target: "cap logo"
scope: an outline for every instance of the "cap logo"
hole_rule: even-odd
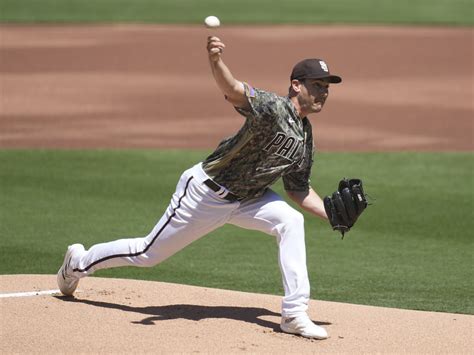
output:
[[[321,67],[325,72],[329,72],[327,64],[323,61],[321,61],[323,60],[319,61],[319,63]]]

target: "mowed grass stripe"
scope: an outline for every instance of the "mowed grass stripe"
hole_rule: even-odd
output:
[[[201,23],[205,17],[211,14],[219,16],[224,24],[289,24],[348,23],[409,24],[466,25],[473,25],[472,0],[360,0],[356,1],[350,0],[327,1],[319,0],[237,0],[136,0],[132,1],[118,0],[96,0],[92,1],[72,0],[0,0],[0,21],[29,23],[40,22],[129,22],[152,23]]]
[[[327,300],[414,309],[466,313],[472,314],[473,273],[472,269],[473,191],[473,153],[321,153],[316,155],[312,181],[322,195],[332,193],[341,177],[359,177],[363,179],[366,190],[375,200],[352,231],[343,240],[323,221],[306,214],[307,255],[313,298]],[[0,274],[56,273],[67,245],[80,241],[88,247],[95,243],[126,237],[146,236],[165,209],[181,172],[206,156],[207,151],[100,151],[1,150],[0,155],[0,237],[1,243]],[[231,226],[225,226],[191,245],[155,268],[123,268],[101,271],[95,275],[154,280],[281,295],[282,289],[277,260],[277,248],[273,237]],[[282,193],[281,183],[276,185],[275,190]]]

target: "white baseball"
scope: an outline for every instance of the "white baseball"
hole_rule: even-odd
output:
[[[216,28],[220,26],[220,19],[215,16],[209,16],[205,18],[204,22],[206,26],[206,27],[211,28]]]

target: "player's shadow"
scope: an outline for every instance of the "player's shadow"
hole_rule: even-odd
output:
[[[261,319],[262,316],[276,316],[280,317],[280,313],[276,313],[264,308],[227,306],[207,306],[187,304],[181,304],[158,306],[137,307],[120,304],[82,299],[78,299],[71,297],[56,296],[56,298],[64,301],[88,304],[93,306],[113,309],[147,315],[149,316],[139,321],[133,321],[134,324],[153,325],[156,321],[160,321],[178,319],[183,319],[197,321],[210,318],[222,318],[241,321],[256,324],[265,328],[269,328],[276,332],[280,332],[279,323]],[[315,324],[323,325],[327,325],[331,323],[319,322]]]

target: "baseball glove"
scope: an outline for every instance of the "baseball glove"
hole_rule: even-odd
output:
[[[332,196],[327,196],[323,199],[325,210],[332,228],[340,232],[343,238],[345,233],[351,229],[359,217],[366,208],[368,204],[363,188],[361,179],[344,179],[339,182],[338,190],[333,193]]]

